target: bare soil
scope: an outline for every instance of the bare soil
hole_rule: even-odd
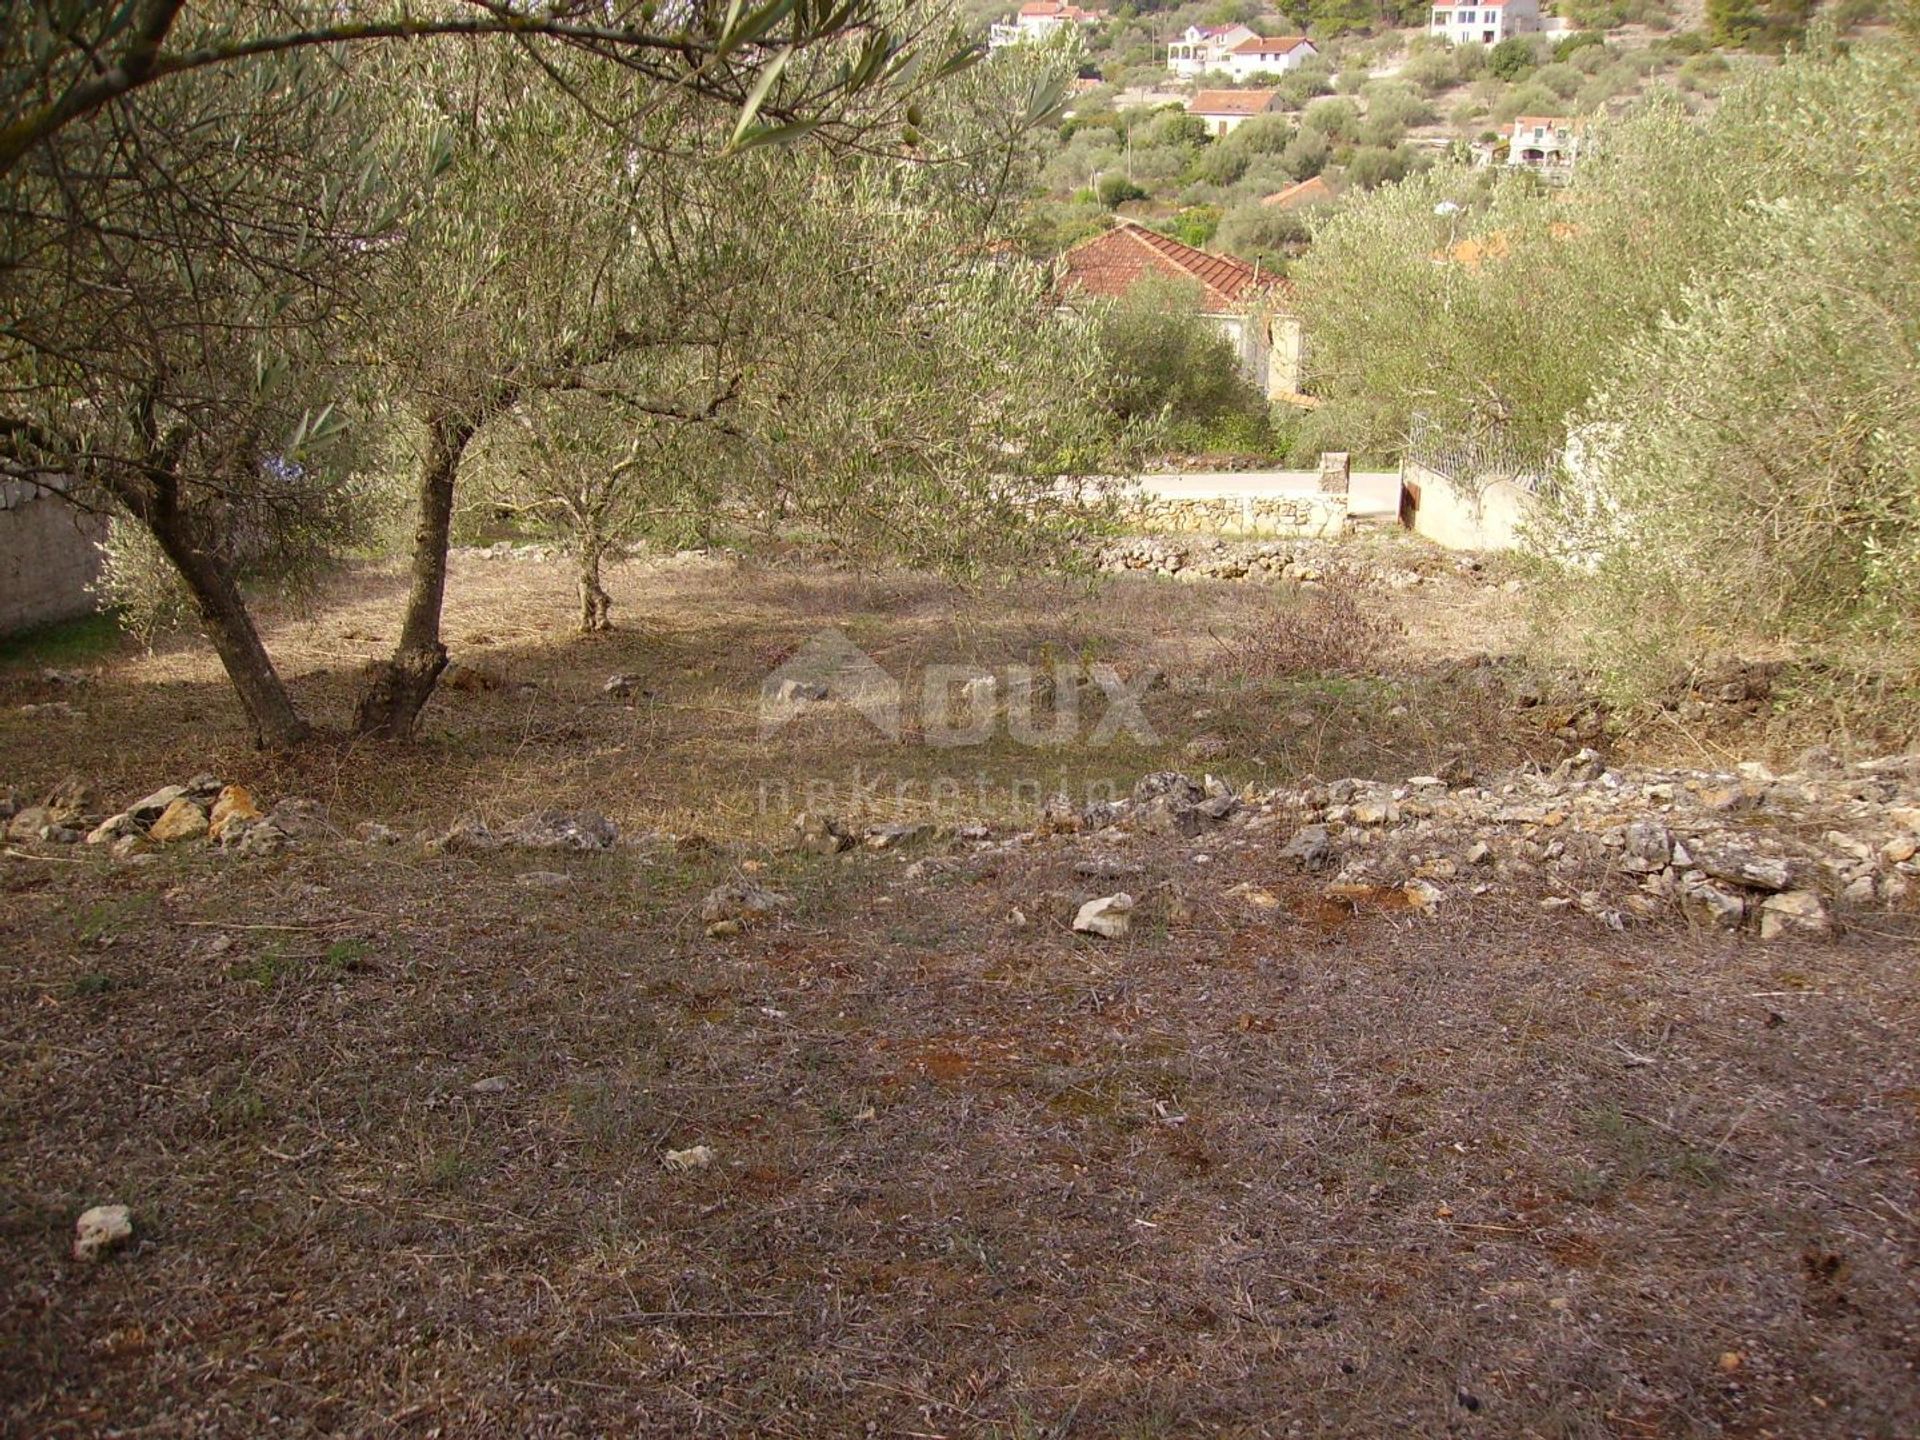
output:
[[[1304,774],[1411,774],[1459,753],[1486,767],[1561,751],[1552,702],[1522,709],[1432,614],[1444,602],[1479,622],[1504,603],[1462,579],[1374,601],[1424,612],[1369,674],[1249,681],[1236,655],[1280,597],[1254,586],[1124,579],[1090,592],[1052,581],[968,596],[932,580],[697,562],[622,569],[613,635],[573,638],[562,567],[463,561],[447,626],[457,653],[504,683],[439,697],[419,743],[254,755],[202,648],[107,656],[84,686],[54,691],[27,657],[0,674],[0,779],[30,793],[75,772],[118,801],[199,771],[325,802],[340,829],[589,807],[680,841],[595,855],[448,854],[320,840],[253,862],[179,846],[140,868],[74,849],[23,849],[0,860],[0,1411],[18,1435],[1739,1436],[1907,1436],[1920,1432],[1920,1023],[1910,927],[1768,946],[1645,923],[1621,935],[1525,895],[1460,896],[1430,915],[1327,905],[1267,849],[1138,838],[1111,856],[1142,904],[1124,941],[1072,935],[1084,847],[1048,843],[908,879],[917,851],[805,857],[781,839],[808,778],[846,786],[862,766],[915,784],[859,794],[867,818],[1030,819],[1034,792],[1173,766],[1267,783]],[[850,715],[759,733],[759,678],[828,624],[892,669],[1061,657],[1169,675],[1145,702],[1154,740],[1037,753],[1003,740],[958,751],[890,741]],[[311,714],[342,720],[357,669],[391,637],[398,580],[372,569],[347,578],[311,620],[276,617],[270,640]],[[792,909],[734,939],[709,940],[696,912],[708,887],[748,873],[795,896]],[[95,1268],[68,1258],[75,1215],[108,1200],[133,1207],[136,1243]],[[1227,894],[1247,880],[1281,899],[1260,911]],[[713,1163],[680,1172],[664,1156],[700,1144]],[[19,715],[58,694],[85,716]],[[1181,756],[1201,734],[1226,745],[1203,765]],[[600,693],[610,673],[639,677],[630,701]]]

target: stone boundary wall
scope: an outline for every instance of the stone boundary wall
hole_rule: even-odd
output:
[[[101,558],[95,542],[104,534],[104,523],[38,488],[16,481],[0,481],[0,636],[91,613],[98,607],[90,587],[98,575]]]
[[[1348,518],[1348,497],[1344,494],[1305,493],[1275,496],[1201,497],[1140,497],[1127,509],[1127,520],[1150,533],[1186,534],[1191,533],[1258,538],[1336,538],[1345,530]]]

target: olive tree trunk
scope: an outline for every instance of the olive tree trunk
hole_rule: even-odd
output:
[[[578,556],[578,583],[580,603],[579,629],[584,633],[593,633],[610,629],[611,596],[601,584],[601,566],[606,542],[597,538],[584,538],[580,542]]]
[[[143,524],[177,572],[194,601],[203,626],[251,722],[257,744],[263,748],[289,748],[311,737],[311,728],[298,713],[258,633],[231,567],[208,536],[205,527],[177,505],[177,485],[172,475],[160,473],[152,491],[115,485],[116,492],[136,519]]]
[[[438,414],[428,422],[427,443],[420,470],[418,491],[419,517],[413,545],[410,589],[401,632],[393,655],[378,668],[356,704],[354,733],[378,738],[405,739],[411,736],[449,658],[440,637],[455,486],[462,455],[478,427],[475,421]]]

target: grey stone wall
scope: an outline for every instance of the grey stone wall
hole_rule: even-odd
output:
[[[1349,515],[1347,495],[1299,494],[1263,497],[1167,498],[1146,496],[1136,503],[1128,517],[1137,527],[1152,533],[1190,533],[1263,538],[1334,538],[1343,532]]]
[[[35,488],[18,482],[0,481],[0,635],[90,613],[98,607],[89,587],[99,572],[100,557],[95,542],[104,530],[102,522]]]

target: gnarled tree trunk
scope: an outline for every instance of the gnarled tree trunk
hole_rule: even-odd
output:
[[[153,489],[118,483],[113,487],[134,517],[144,525],[178,573],[193,598],[203,626],[251,720],[257,744],[264,748],[288,748],[309,738],[312,729],[298,713],[261,640],[230,566],[217,550],[204,525],[178,507],[176,478],[158,466],[150,476]]]
[[[610,629],[611,596],[601,584],[601,565],[605,545],[597,539],[583,538],[579,545],[578,564],[578,582],[580,601],[579,629],[585,634]]]
[[[411,584],[400,638],[390,659],[380,666],[356,704],[355,733],[379,738],[408,739],[449,658],[440,634],[455,486],[461,459],[478,426],[476,421],[439,414],[429,419],[426,451],[422,460],[419,483],[419,520],[414,539]]]

